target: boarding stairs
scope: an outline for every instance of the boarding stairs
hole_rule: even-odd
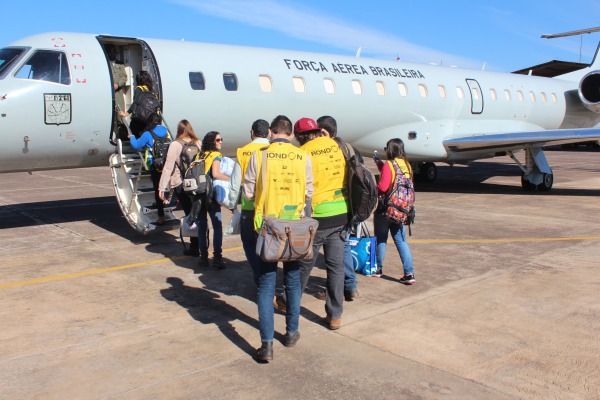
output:
[[[165,217],[165,224],[158,225],[158,210],[156,204],[153,185],[150,172],[145,169],[143,155],[131,147],[128,142],[117,138],[115,153],[111,155],[109,161],[116,197],[121,210],[127,221],[135,230],[143,234],[154,232],[179,229],[180,221],[173,213],[175,207],[172,202],[164,207]]]

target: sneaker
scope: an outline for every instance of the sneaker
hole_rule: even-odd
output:
[[[371,277],[380,278],[382,275],[382,268],[378,268],[374,273],[372,273]]]
[[[416,282],[415,278],[413,274],[409,274],[411,275],[405,275],[401,278],[400,279],[400,283],[407,285],[411,285],[415,283]]]

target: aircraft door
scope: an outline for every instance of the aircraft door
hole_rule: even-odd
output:
[[[471,98],[471,110],[472,114],[482,114],[483,110],[483,99],[481,87],[477,81],[473,79],[465,79],[470,92]]]

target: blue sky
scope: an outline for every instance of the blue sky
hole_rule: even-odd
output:
[[[353,55],[362,47],[361,56],[395,60],[397,56],[408,62],[433,63],[480,69],[509,72],[555,59],[570,61],[590,62],[600,39],[600,33],[557,39],[540,39],[541,34],[564,32],[600,26],[600,0],[542,1],[537,0],[471,1],[367,1],[209,0],[166,0],[44,1],[34,0],[24,3],[6,0],[2,6],[3,23],[0,33],[0,45],[4,46],[19,38],[38,33],[53,31],[82,32],[144,38],[156,38],[231,44]]]

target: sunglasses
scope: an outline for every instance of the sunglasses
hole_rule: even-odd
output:
[[[219,139],[215,139],[215,141],[216,143],[223,142],[223,139],[221,138],[217,138]]]

